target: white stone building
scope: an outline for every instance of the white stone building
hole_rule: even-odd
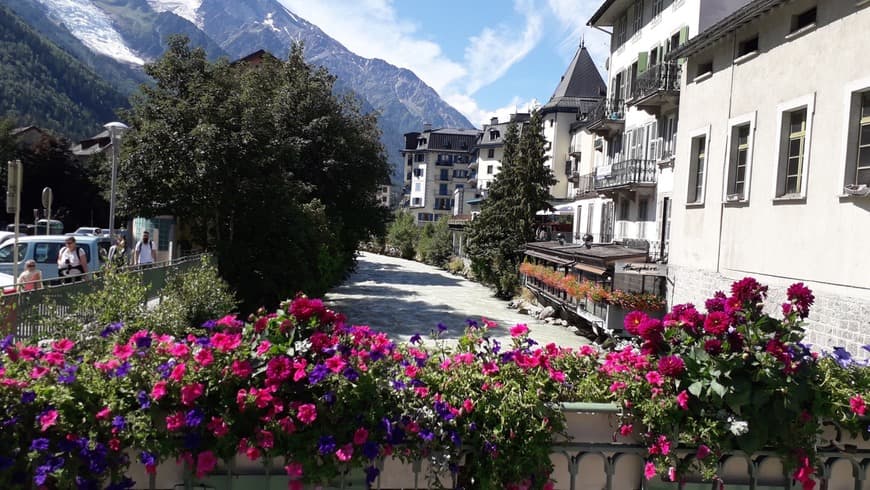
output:
[[[666,55],[749,0],[606,0],[587,23],[595,28],[612,28],[608,98],[590,114],[587,128],[605,139],[605,163],[596,168],[595,189],[613,200],[614,237],[616,241],[642,240],[648,245],[651,258],[667,262],[669,250],[669,217],[672,205],[673,167],[678,121],[681,63],[676,60],[665,61]]]
[[[717,289],[726,289],[732,281],[749,275],[771,286],[770,307],[777,308],[790,284],[801,280],[814,291],[817,303],[810,317],[809,341],[821,347],[842,346],[857,354],[870,340],[870,259],[867,254],[870,232],[870,69],[865,50],[870,34],[870,1],[755,0],[677,50],[673,56],[687,59],[680,105],[680,122],[675,177],[670,269],[673,303],[698,302]]]
[[[403,190],[404,197],[402,207],[414,215],[416,223],[420,225],[453,215],[455,189],[463,189],[468,183],[470,172],[469,165],[472,159],[473,149],[481,131],[474,129],[432,128],[427,123],[421,132],[405,133],[405,146],[401,151],[405,165],[405,180]]]

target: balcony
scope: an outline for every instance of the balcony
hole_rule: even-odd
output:
[[[574,199],[580,199],[593,197],[597,197],[598,194],[595,188],[595,173],[590,173],[581,175],[575,172],[568,180],[574,184]]]
[[[623,130],[625,122],[625,105],[623,99],[602,99],[593,109],[591,113],[587,116],[590,122],[587,127],[588,130],[599,136],[609,139],[617,133]]]
[[[655,187],[657,179],[657,162],[653,160],[634,159],[630,159],[615,163],[611,165],[596,168],[595,183],[595,189],[598,191],[604,191],[629,190],[640,187]]]
[[[631,99],[626,103],[630,106],[634,106],[653,115],[658,115],[673,109],[678,106],[681,78],[681,69],[679,64],[674,62],[668,62],[651,67],[645,72],[638,76],[632,88]]]

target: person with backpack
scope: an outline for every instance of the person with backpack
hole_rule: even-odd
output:
[[[134,259],[133,263],[137,265],[146,265],[154,263],[155,253],[153,246],[153,242],[150,241],[150,236],[148,231],[143,231],[141,240],[138,241],[134,249]]]
[[[126,265],[127,258],[126,253],[126,243],[123,235],[116,236],[116,242],[109,249],[107,257],[107,262],[119,268]]]
[[[85,251],[77,246],[74,236],[68,236],[65,241],[65,246],[59,250],[57,263],[59,277],[64,278],[63,282],[66,283],[82,280],[84,276],[88,271],[88,260]]]

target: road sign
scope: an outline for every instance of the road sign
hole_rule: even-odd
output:
[[[42,192],[42,202],[43,208],[50,209],[52,205],[53,195],[52,189],[49,187],[45,187]]]

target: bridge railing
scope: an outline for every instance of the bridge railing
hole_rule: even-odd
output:
[[[2,319],[2,330],[5,334],[14,333],[17,339],[46,337],[49,333],[45,321],[49,316],[68,317],[76,297],[94,291],[102,285],[103,270],[85,274],[80,281],[60,285],[55,281],[46,281],[45,288],[3,295],[0,299],[0,310],[4,315]],[[136,275],[146,289],[146,298],[149,302],[159,297],[169,278],[172,274],[192,269],[205,258],[211,258],[209,254],[197,254],[155,263],[148,266],[125,266],[118,269],[119,273]],[[90,319],[80,318],[79,320],[86,323]]]

